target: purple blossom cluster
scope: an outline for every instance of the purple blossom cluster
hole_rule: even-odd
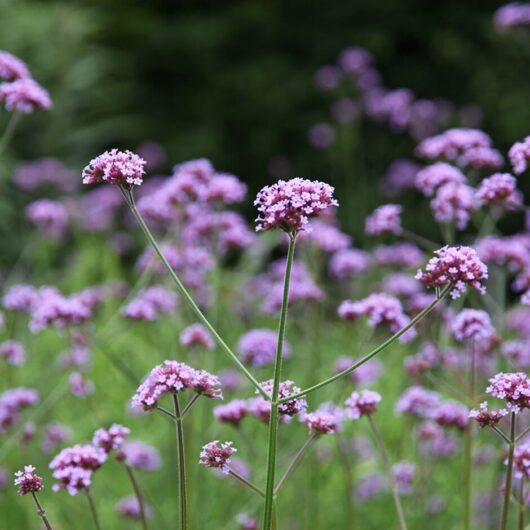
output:
[[[377,208],[365,221],[365,230],[368,235],[377,236],[388,234],[399,235],[402,233],[401,220],[402,206],[395,204],[387,204]]]
[[[162,464],[161,457],[159,451],[153,446],[137,440],[129,440],[124,442],[121,446],[120,452],[126,464],[131,467],[144,471],[151,471],[159,469]]]
[[[354,419],[358,419],[364,416],[369,416],[373,414],[377,411],[378,405],[382,398],[379,393],[369,390],[362,390],[360,391],[355,391],[345,400],[345,413],[348,418]]]
[[[175,311],[178,303],[178,295],[173,291],[167,289],[160,285],[157,285],[145,288],[138,292],[136,296],[125,306],[121,310],[123,316],[131,320],[144,321],[153,321],[163,314],[170,314]]]
[[[201,324],[192,324],[183,330],[180,336],[180,344],[186,348],[197,347],[201,347],[210,350],[215,349],[215,342],[209,331]]]
[[[5,431],[21,420],[21,413],[25,408],[37,405],[39,401],[39,394],[35,389],[22,387],[17,387],[4,391],[0,396],[0,433]]]
[[[482,428],[487,427],[491,427],[497,425],[508,412],[506,409],[495,410],[495,409],[489,410],[487,402],[482,402],[479,407],[479,409],[472,409],[469,413],[469,418],[477,422]]]
[[[68,214],[64,205],[60,202],[47,199],[40,199],[26,206],[25,212],[26,217],[29,221],[46,234],[53,239],[58,240],[64,235],[68,221]]]
[[[26,354],[25,350],[23,346],[20,342],[12,340],[8,340],[0,344],[0,357],[4,358],[8,364],[12,365],[17,366],[24,364],[26,358]]]
[[[91,160],[88,165],[84,168],[82,175],[82,180],[84,184],[93,184],[106,183],[127,188],[134,186],[138,186],[142,184],[145,171],[145,166],[146,162],[136,154],[130,151],[120,151],[117,149],[112,149]]]
[[[23,496],[29,493],[33,494],[38,492],[43,489],[42,478],[38,475],[35,474],[35,467],[31,465],[26,465],[24,469],[16,472],[14,484],[18,487],[18,494]]]
[[[0,84],[0,101],[8,111],[24,113],[25,114],[31,113],[35,110],[49,110],[52,106],[52,102],[48,92],[38,83],[30,78],[22,78],[11,82],[5,82]]]
[[[523,201],[522,194],[517,189],[517,181],[510,173],[496,173],[482,180],[476,192],[476,197],[480,205],[492,205],[506,209],[513,209],[521,206]]]
[[[497,28],[502,30],[523,27],[530,25],[530,4],[522,2],[512,2],[500,7],[494,14],[494,23]]]
[[[20,189],[27,192],[34,191],[43,186],[51,186],[61,191],[68,192],[74,191],[77,184],[76,173],[65,166],[61,160],[55,158],[47,157],[31,161],[20,163],[15,169],[13,176],[13,180],[16,186]]]
[[[232,455],[237,451],[232,442],[226,442],[220,443],[217,439],[203,446],[200,456],[199,464],[203,465],[206,467],[213,468],[221,470],[224,474],[228,474],[230,470],[229,463],[230,465]]]
[[[22,79],[30,77],[30,73],[26,64],[21,60],[12,54],[6,51],[0,51],[0,78],[10,82],[18,79]]]
[[[487,387],[486,392],[493,396],[505,401],[508,409],[513,412],[519,412],[521,409],[530,408],[530,380],[523,372],[511,373],[504,373],[502,372],[497,374],[489,380],[490,385]]]
[[[95,432],[91,443],[96,447],[103,449],[107,454],[114,450],[117,450],[121,448],[126,438],[130,433],[131,430],[119,424],[112,424],[109,429],[100,428]]]
[[[276,352],[278,340],[278,335],[276,331],[265,329],[253,329],[243,334],[239,339],[237,347],[243,362],[251,366],[260,367],[273,363],[276,356]],[[290,344],[286,341],[284,341],[282,352],[284,358],[289,357],[291,350]]]
[[[303,421],[312,433],[320,435],[337,433],[341,430],[345,414],[343,410],[330,404],[326,403],[320,406],[317,410],[304,414]]]
[[[328,267],[330,275],[335,278],[341,280],[349,279],[361,276],[364,273],[368,271],[373,261],[372,257],[368,252],[354,248],[347,248],[349,249],[340,250],[333,254],[330,259]]]
[[[129,496],[120,500],[116,505],[116,511],[119,515],[136,520],[141,520],[142,514],[140,504],[136,496]],[[148,519],[152,518],[153,514],[151,506],[147,504],[144,504],[143,511],[143,515]]]

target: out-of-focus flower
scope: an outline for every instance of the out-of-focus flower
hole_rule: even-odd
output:
[[[139,502],[136,496],[129,496],[120,500],[116,505],[115,510],[119,515],[133,519],[140,520],[142,516],[142,514]],[[148,519],[152,518],[152,509],[150,505],[144,503],[144,516]]]
[[[459,312],[454,319],[451,325],[451,330],[455,338],[461,342],[468,339],[479,344],[485,341],[489,341],[492,336],[496,334],[490,317],[484,310],[471,309],[467,308]]]
[[[71,429],[64,425],[54,422],[45,426],[40,447],[44,453],[48,454],[54,452],[57,446],[69,440],[72,435]]]
[[[375,248],[373,255],[377,263],[384,266],[397,266],[409,268],[410,267],[417,267],[424,261],[424,256],[421,250],[413,243],[404,242],[390,245],[383,245]]]
[[[416,163],[410,160],[404,159],[398,159],[390,164],[380,182],[380,189],[383,194],[389,197],[393,197],[398,196],[403,191],[414,188],[416,176],[421,167]]]
[[[48,185],[54,186],[60,190],[67,192],[73,191],[78,183],[75,172],[67,168],[59,159],[47,157],[32,161],[22,162],[15,168],[13,180],[17,187],[25,191],[33,191],[41,186]]]
[[[497,28],[502,30],[520,27],[524,27],[530,25],[530,4],[522,2],[512,2],[498,8],[494,15],[494,23]]]
[[[434,421],[439,425],[443,427],[455,427],[458,429],[463,431],[467,429],[469,411],[466,406],[458,402],[450,400],[448,400],[441,403],[435,410],[433,416]]]
[[[225,404],[215,407],[213,411],[214,417],[219,421],[223,423],[229,423],[237,427],[248,412],[248,406],[247,401],[236,399]]]
[[[321,90],[325,91],[329,91],[335,89],[341,81],[342,74],[340,70],[337,66],[331,65],[324,65],[315,72],[314,79],[315,85]]]
[[[230,470],[229,465],[230,464],[232,455],[237,451],[232,442],[225,442],[221,443],[217,440],[215,440],[203,446],[200,456],[199,464],[206,466],[204,467],[216,468],[220,469],[224,474],[228,474]]]
[[[420,157],[432,160],[441,158],[450,161],[456,160],[470,150],[478,148],[486,148],[491,147],[491,139],[487,134],[480,130],[476,129],[454,128],[432,137],[427,138],[420,143],[417,148],[417,153]]]
[[[432,196],[440,188],[448,184],[460,185],[465,184],[467,179],[459,169],[449,164],[442,162],[437,162],[439,163],[432,164],[417,172],[415,180],[415,187],[426,196]]]
[[[476,197],[481,205],[493,205],[508,209],[512,209],[522,204],[522,195],[517,189],[517,183],[515,177],[508,173],[497,173],[482,180],[476,193]]]
[[[258,530],[258,523],[256,519],[246,514],[237,514],[236,521],[239,526],[239,530]]]
[[[528,162],[530,159],[530,135],[523,140],[519,142],[514,143],[510,149],[508,155],[513,168],[514,174],[519,175],[526,171],[528,167]],[[528,11],[530,14],[530,5]]]
[[[249,365],[258,367],[265,366],[274,362],[276,356],[276,352],[278,340],[278,335],[276,331],[265,329],[253,329],[243,334],[238,341],[238,350],[243,361]],[[288,357],[291,352],[291,345],[286,341],[284,341],[282,353],[284,358]]]
[[[358,249],[349,248],[351,249],[340,250],[332,255],[328,266],[330,274],[335,278],[343,280],[359,276],[368,270],[372,263],[372,258],[368,252]]]
[[[307,403],[304,397],[297,397],[280,404],[278,408],[280,415],[291,417],[305,411],[307,408]],[[301,389],[295,385],[293,381],[287,380],[279,382],[279,388],[278,399],[282,400],[287,398],[302,391]],[[261,383],[262,388],[272,399],[273,390],[273,379]]]
[[[131,430],[119,424],[112,424],[108,430],[101,428],[95,431],[92,441],[93,445],[102,449],[107,453],[110,453],[111,451],[120,449],[126,438],[130,433]]]
[[[371,215],[366,218],[365,225],[366,234],[375,236],[389,234],[398,235],[402,234],[401,219],[402,206],[393,204],[387,204],[377,208]]]
[[[469,413],[469,418],[474,420],[483,428],[487,426],[495,426],[502,418],[508,414],[508,412],[506,409],[494,410],[489,410],[487,402],[482,402],[478,410],[473,408]]]
[[[374,498],[386,491],[387,487],[387,482],[381,473],[372,473],[372,474],[362,477],[357,483],[355,487],[354,494],[356,498],[359,502],[364,502]]]
[[[17,471],[15,474],[15,479],[14,484],[18,487],[18,491],[19,495],[23,496],[29,493],[37,493],[43,489],[42,478],[35,474],[35,467],[31,465],[28,465],[24,467],[23,471]]]
[[[398,492],[401,495],[412,495],[412,484],[416,470],[416,466],[414,463],[406,461],[400,461],[392,466],[392,474],[397,486]]]
[[[182,346],[189,347],[194,347],[199,346],[211,350],[215,348],[215,342],[208,330],[202,324],[192,324],[184,329],[181,334],[179,339]]]
[[[31,388],[19,387],[4,391],[0,396],[0,434],[20,420],[20,414],[22,410],[28,407],[37,405],[39,401],[39,395],[37,391]]]
[[[31,77],[28,67],[21,59],[6,51],[0,50],[0,78],[10,82],[18,79],[29,78]]]
[[[525,243],[520,239],[515,236],[511,237],[506,237],[488,236],[477,243],[477,250],[478,254],[483,261],[487,263],[493,263],[500,266],[506,266],[510,272],[514,272],[526,269],[530,264],[530,252]]]
[[[310,145],[317,149],[325,149],[334,143],[336,135],[335,131],[332,125],[328,123],[317,123],[310,128],[308,132],[308,138]]]
[[[128,466],[145,471],[152,471],[161,468],[161,457],[158,449],[146,443],[136,440],[124,441],[120,451],[124,458],[124,460]]]
[[[454,222],[457,228],[461,230],[465,229],[470,219],[470,213],[477,209],[477,204],[474,189],[464,184],[449,183],[439,187],[434,198],[430,204],[436,220],[440,223],[447,224]]]
[[[303,422],[307,425],[311,432],[319,435],[326,434],[333,434],[341,430],[344,417],[344,411],[333,405],[328,403],[325,403],[316,410],[312,412],[304,414],[303,418]]]
[[[360,386],[364,386],[372,384],[378,380],[383,371],[383,365],[381,361],[377,359],[372,359],[362,364],[357,368],[348,374],[349,379],[355,384]],[[336,373],[339,373],[350,368],[355,364],[355,359],[348,356],[341,356],[336,361],[334,367]]]
[[[514,458],[513,462],[514,474],[515,478],[521,479],[530,477],[530,443],[521,443],[516,446],[514,450]],[[504,463],[507,464],[507,459]]]
[[[138,292],[136,296],[122,309],[122,315],[131,320],[140,320],[152,321],[157,319],[160,314],[169,314],[175,311],[178,303],[178,297],[176,293],[159,285],[149,287],[145,288]]]
[[[499,151],[490,147],[477,147],[468,149],[465,153],[458,158],[457,162],[460,167],[467,167],[475,169],[487,169],[494,170],[500,168],[504,163],[504,159]]]
[[[530,343],[526,340],[514,340],[503,342],[500,353],[519,369],[526,369],[530,368]]]
[[[362,417],[371,415],[377,411],[378,405],[382,398],[379,393],[369,390],[363,390],[359,391],[355,391],[345,400],[345,412],[347,417],[354,419],[358,419]]]
[[[22,344],[16,341],[9,340],[0,344],[0,357],[3,357],[7,362],[7,363],[12,365],[17,366],[24,364],[26,357],[26,353],[24,348]]]
[[[402,414],[409,414],[424,419],[428,419],[433,417],[441,402],[440,396],[437,392],[429,390],[419,386],[412,386],[405,390],[405,391],[398,399],[395,407],[396,411]]]
[[[76,397],[80,398],[84,398],[94,393],[94,383],[78,372],[72,372],[69,377],[69,384],[70,392]]]
[[[121,186],[129,188],[135,185],[138,186],[142,184],[145,171],[145,166],[146,162],[138,155],[130,151],[119,151],[117,148],[103,153],[90,161],[83,171],[82,178],[84,184],[96,184],[104,182],[114,185]]]
[[[0,100],[8,111],[15,111],[27,114],[31,113],[35,110],[47,110],[52,107],[52,102],[48,93],[42,86],[32,79],[28,78],[25,78],[0,84]]]
[[[47,199],[40,199],[26,206],[25,212],[26,218],[37,227],[54,239],[59,239],[64,233],[67,226],[68,218],[68,214],[64,205],[60,202]]]

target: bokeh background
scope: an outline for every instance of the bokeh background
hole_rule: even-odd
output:
[[[51,113],[38,113],[23,121],[9,153],[16,160],[56,155],[79,172],[89,158],[111,146],[134,148],[148,139],[158,142],[167,153],[166,163],[158,171],[169,172],[174,163],[197,157],[209,157],[219,169],[235,173],[250,185],[250,195],[277,176],[296,175],[319,177],[336,185],[341,196],[350,198],[339,213],[348,230],[362,239],[362,219],[381,200],[372,186],[395,157],[412,157],[417,140],[405,133],[395,132],[362,116],[347,126],[334,124],[329,111],[334,96],[315,89],[314,74],[322,65],[335,63],[338,53],[348,46],[363,46],[373,54],[376,67],[386,88],[410,88],[417,98],[442,99],[449,101],[453,110],[444,127],[458,124],[483,126],[503,153],[516,140],[528,134],[530,119],[528,62],[530,58],[530,42],[524,33],[496,31],[492,15],[501,3],[490,0],[430,2],[416,0],[365,2],[294,1],[143,1],[131,0],[69,1],[0,1],[0,46],[27,61],[35,78],[50,90],[55,105]],[[19,238],[11,239],[13,223],[19,223],[17,191],[3,184],[3,255],[17,253]],[[328,150],[317,150],[308,143],[308,130],[319,122],[328,122],[338,129],[336,141]],[[429,215],[427,204],[409,220],[422,223]],[[340,131],[346,129],[355,130],[343,140],[351,143],[345,156]],[[0,170],[7,174],[14,168],[4,156]],[[0,118],[0,127],[7,119],[6,112]],[[250,201],[246,214],[253,216]],[[414,195],[404,201],[415,204]]]

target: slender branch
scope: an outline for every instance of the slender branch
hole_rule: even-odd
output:
[[[497,433],[507,444],[509,444],[511,443],[509,438],[505,435],[503,431],[496,426],[492,426],[493,431]]]
[[[367,417],[383,460],[383,462],[391,488],[394,503],[398,517],[400,528],[402,530],[407,530],[407,527],[395,479],[392,473],[392,469],[389,457],[385,447],[383,439],[371,415],[368,415]]]
[[[430,240],[420,235],[410,231],[404,228],[402,233],[405,238],[410,240],[422,247],[426,250],[431,251],[431,252],[437,250],[441,245]]]
[[[184,439],[183,428],[178,396],[175,392],[173,395],[175,414],[175,418],[177,439],[179,470],[179,496],[180,512],[179,514],[180,520],[179,530],[187,530],[188,526],[187,493],[185,454]]]
[[[275,497],[283,487],[289,477],[295,470],[297,468],[303,457],[317,439],[319,435],[317,433],[313,433],[306,441],[304,444],[296,454],[278,483],[274,491]]]
[[[183,419],[192,408],[201,395],[197,393],[189,400],[189,401],[185,406],[181,413],[181,419]]]
[[[148,241],[151,245],[158,256],[182,297],[184,298],[201,323],[208,329],[224,352],[230,357],[233,362],[247,378],[263,397],[270,399],[266,392],[264,391],[256,380],[222,338],[195,302],[190,294],[165,257],[156,240],[146,224],[136,206],[131,189],[120,188],[131,210]]]
[[[259,488],[251,482],[233,470],[229,469],[228,473],[233,477],[244,485],[260,495],[260,496],[265,497],[265,495],[264,491]]]
[[[345,490],[345,499],[347,518],[347,526],[348,530],[352,530],[356,527],[355,520],[355,513],[352,493],[354,488],[353,483],[353,479],[351,471],[353,467],[350,462],[347,452],[343,444],[341,433],[336,433],[337,451],[338,449],[339,457],[343,470],[343,474]]]
[[[145,506],[139,485],[136,479],[132,469],[129,465],[125,464],[126,469],[132,485],[139,506],[140,512],[140,517],[142,524],[143,530],[148,530],[147,517],[146,518]]]
[[[36,494],[37,493],[31,492],[36,508],[37,513],[41,518],[47,530],[53,530],[53,529],[45,513],[45,511],[39,501]]]
[[[516,436],[515,440],[516,444],[518,442],[525,436],[530,432],[530,427],[528,427],[518,435]]]
[[[464,483],[464,530],[470,530],[471,526],[472,512],[472,483],[473,451],[473,422],[468,422],[465,440],[465,455],[464,460],[465,464]],[[473,340],[471,344],[470,360],[468,376],[468,399],[471,406],[473,405],[473,400],[475,388],[475,344]]]
[[[21,112],[13,112],[9,120],[5,130],[0,140],[0,156],[2,155],[5,149],[11,140],[22,116]]]
[[[271,530],[273,526],[274,485],[275,481],[276,454],[279,407],[278,399],[279,395],[279,387],[281,376],[282,358],[287,315],[290,281],[293,260],[296,242],[296,234],[290,234],[284,281],[281,311],[280,315],[278,331],[278,338],[275,362],[272,394],[271,401],[271,411],[269,420],[268,443],[266,492],[263,525],[263,530]]]
[[[518,504],[519,504],[519,523],[518,530],[525,530],[525,513],[526,507],[524,487],[524,476],[522,476],[520,480],[520,484]]]
[[[176,420],[177,419],[173,413],[162,407],[158,406],[156,406],[156,410],[157,410],[167,416],[174,420]]]
[[[333,376],[323,381],[296,394],[279,400],[280,404],[299,397],[305,396],[346,376],[355,370],[391,345],[400,337],[413,327],[432,311],[441,300],[452,290],[453,286],[450,284],[443,289],[433,302],[412,319],[410,323],[397,332],[384,342],[362,358],[349,368],[344,370]]]
[[[507,467],[504,498],[501,523],[500,530],[506,530],[507,528],[509,511],[513,472],[513,467],[515,444],[516,414],[512,412],[511,414],[510,431],[510,440]]]
[[[89,506],[94,522],[95,527],[97,530],[101,530],[101,528],[98,517],[95,505],[89,488],[86,488],[85,491]]]

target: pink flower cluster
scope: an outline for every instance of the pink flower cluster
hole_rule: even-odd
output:
[[[464,184],[457,184],[452,183],[444,185],[437,190],[436,195],[430,203],[436,220],[440,223],[444,224],[455,223],[457,229],[462,230],[466,228],[470,218],[470,213],[477,209],[477,204],[473,188]]]
[[[522,205],[522,195],[517,189],[517,183],[515,177],[508,173],[496,173],[482,180],[476,193],[476,198],[481,205],[493,205],[508,209],[512,209]]]
[[[120,151],[115,148],[106,152],[91,160],[82,173],[82,180],[84,184],[97,184],[105,182],[114,185],[129,188],[135,185],[138,186],[142,184],[145,171],[145,166],[146,162],[136,154],[130,151]]]
[[[382,398],[379,393],[369,390],[363,390],[359,391],[355,391],[345,400],[345,412],[347,416],[352,419],[358,419],[362,417],[371,415],[377,411],[378,405]]]
[[[526,171],[528,167],[528,162],[530,159],[530,135],[522,141],[514,143],[510,149],[508,155],[515,174],[519,175]],[[530,15],[530,7],[528,11]]]
[[[441,403],[440,395],[437,392],[426,389],[420,386],[410,386],[398,399],[395,408],[398,413],[405,414],[409,414],[423,419],[432,418],[434,413]]]
[[[186,348],[201,347],[212,351],[215,347],[215,342],[209,331],[201,324],[192,324],[184,329],[180,335],[180,344]]]
[[[276,352],[278,340],[278,335],[276,331],[265,329],[253,329],[243,334],[238,341],[238,350],[243,361],[250,366],[260,367],[268,365],[274,362],[276,356]],[[282,353],[284,358],[288,357],[291,352],[291,345],[286,341],[284,341]]]
[[[12,82],[0,84],[0,100],[8,111],[15,111],[27,114],[32,113],[35,109],[44,110],[51,108],[52,102],[48,92],[39,84],[31,78],[18,79]]]
[[[23,467],[25,469],[16,472],[14,484],[18,487],[18,494],[23,496],[29,493],[37,493],[43,489],[42,478],[35,474],[35,467],[31,465],[28,465]]]
[[[289,400],[279,405],[279,415],[291,417],[303,412],[307,409],[307,403],[304,397],[298,397]],[[279,388],[278,399],[283,400],[301,392],[301,389],[295,385],[293,381],[287,380],[280,382]],[[262,389],[272,398],[273,388],[273,379],[262,382],[261,385]],[[267,402],[270,408],[270,402]]]
[[[483,343],[488,341],[496,334],[490,317],[484,310],[470,309],[465,309],[458,313],[451,324],[451,330],[454,336],[458,341],[462,342],[468,339],[476,343]]]
[[[26,218],[37,227],[52,238],[57,240],[62,237],[66,229],[68,220],[68,214],[66,208],[61,202],[47,199],[40,199],[29,204],[25,209]]]
[[[141,520],[142,513],[138,499],[136,496],[129,496],[120,500],[117,504],[115,509],[118,514],[122,516],[137,520]],[[152,518],[153,513],[150,505],[144,504],[144,516],[148,519]]]
[[[9,81],[26,78],[30,77],[30,73],[26,64],[21,60],[12,54],[6,51],[0,51],[0,78]]]
[[[200,456],[199,464],[203,465],[206,467],[220,469],[224,474],[228,474],[230,470],[229,463],[230,465],[232,455],[237,451],[232,442],[225,442],[221,443],[217,440],[215,440],[203,446]]]
[[[161,457],[158,449],[146,443],[136,440],[131,440],[123,443],[120,452],[119,450],[120,455],[128,466],[145,471],[152,471],[161,468]]]
[[[328,434],[333,434],[341,430],[344,417],[344,411],[330,404],[323,404],[316,410],[304,415],[303,420],[311,432],[319,435]]]
[[[334,188],[322,182],[309,180],[301,178],[295,178],[288,181],[281,180],[274,184],[263,188],[258,194],[254,203],[260,213],[256,220],[258,231],[265,231],[279,228],[288,232],[298,232],[307,228],[310,218],[315,217],[330,206],[338,206],[338,202],[333,197]]]
[[[453,287],[451,293],[451,297],[455,299],[465,292],[468,285],[482,294],[485,294],[485,287],[480,283],[488,278],[488,271],[486,266],[480,259],[476,251],[470,247],[464,246],[453,247],[445,246],[435,252],[436,256],[430,259],[425,268],[425,273],[420,269],[415,277],[424,282],[430,287],[442,287],[449,284]]]
[[[22,365],[25,362],[26,354],[25,350],[22,344],[16,341],[10,340],[0,343],[0,357],[4,358],[7,362],[9,364],[16,366]]]
[[[387,204],[379,207],[369,216],[366,218],[365,225],[365,230],[368,235],[376,236],[388,234],[399,235],[402,233],[401,220],[402,206],[395,204]]]
[[[494,15],[494,25],[501,30],[514,28],[523,27],[530,25],[530,6],[528,3],[518,2],[512,2],[498,8]]]
[[[31,388],[18,387],[4,391],[0,396],[0,433],[5,431],[14,424],[20,421],[20,414],[25,408],[36,405],[39,400],[39,395],[37,391]]]
[[[160,398],[167,393],[177,393],[189,389],[193,390],[200,394],[210,398],[222,398],[222,393],[220,387],[220,383],[217,377],[203,370],[199,371],[194,369],[186,364],[170,360],[166,360],[163,364],[155,366],[145,380],[138,388],[132,399],[133,407],[145,410],[149,410],[156,407]]]
[[[368,252],[358,249],[350,248],[348,249],[340,250],[331,256],[328,267],[331,276],[340,280],[343,280],[357,277],[368,271],[373,261],[371,256]]]
[[[225,404],[215,407],[213,411],[214,417],[219,421],[223,423],[227,423],[238,426],[243,419],[249,412],[249,408],[247,402],[243,400],[235,399]]]
[[[486,392],[497,398],[502,399],[506,402],[506,405],[509,410],[516,413],[525,408],[530,408],[530,379],[523,372],[511,373],[501,373],[497,374],[489,380],[490,385],[487,387]]]
[[[416,188],[426,196],[431,196],[438,190],[444,186],[449,184],[456,185],[460,185],[465,184],[467,180],[463,173],[457,168],[445,162],[438,162],[428,166],[418,172],[416,176],[415,183]]]
[[[178,297],[176,293],[159,285],[143,288],[126,306],[122,308],[121,312],[123,316],[131,320],[146,321],[154,321],[162,314],[169,314],[174,312],[178,303]]]
[[[524,443],[517,445],[514,450],[514,458],[513,462],[514,474],[515,477],[522,480],[530,477],[530,443],[524,441]],[[507,459],[505,463],[507,465]]]
[[[61,160],[55,158],[47,157],[31,161],[19,163],[14,172],[13,179],[16,186],[23,191],[33,191],[42,186],[52,186],[62,191],[67,192],[73,191],[78,183],[75,172],[67,168]]]
[[[119,424],[112,424],[108,430],[101,428],[95,431],[92,441],[92,444],[96,447],[103,449],[107,454],[114,450],[120,449],[124,442],[126,437],[130,434],[130,429],[127,428]]]
[[[508,412],[506,409],[494,410],[489,410],[487,402],[482,402],[478,410],[473,408],[469,413],[469,418],[475,420],[479,424],[481,428],[494,426],[502,420],[502,418],[508,414]]]
[[[506,237],[499,237],[491,235],[484,238],[477,243],[477,250],[478,254],[483,261],[487,263],[493,263],[500,266],[506,266],[510,272],[514,272],[523,270],[530,266],[530,251],[526,243],[520,238],[516,236]]]

